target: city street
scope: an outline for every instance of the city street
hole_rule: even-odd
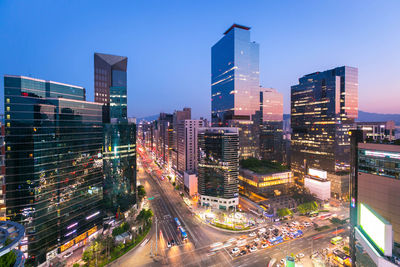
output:
[[[144,185],[147,195],[147,202],[154,213],[153,228],[142,244],[114,262],[111,266],[158,266],[164,265],[175,266],[265,266],[273,257],[279,261],[287,255],[301,253],[305,254],[300,261],[305,267],[311,265],[310,256],[313,250],[331,247],[330,240],[335,235],[332,230],[309,234],[304,237],[291,240],[263,249],[259,248],[258,251],[241,256],[233,256],[230,252],[235,245],[227,241],[233,238],[238,239],[244,237],[250,244],[254,238],[250,238],[242,233],[234,233],[215,229],[203,223],[198,217],[194,215],[184,203],[178,192],[167,179],[162,180],[161,177],[155,175],[155,167],[152,161],[139,159],[138,184]],[[184,242],[176,224],[174,218],[178,219],[187,233],[189,239]],[[227,245],[212,252],[211,246],[220,242]],[[174,239],[175,245],[168,249],[167,242]],[[156,254],[156,227],[158,241]]]

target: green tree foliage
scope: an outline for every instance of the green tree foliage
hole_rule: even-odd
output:
[[[277,210],[277,214],[279,217],[283,217],[292,215],[292,211],[287,208],[281,208],[283,209],[279,209]]]
[[[119,226],[113,229],[112,234],[113,237],[115,237],[129,230],[129,224],[125,222],[123,223]]]
[[[74,262],[73,267],[80,267],[80,264],[76,263],[75,264]]]
[[[297,207],[298,212],[302,214],[305,214],[312,211],[318,210],[318,203],[317,205],[316,201],[311,201],[313,202],[308,202],[301,204]]]
[[[16,260],[16,255],[14,251],[11,251],[0,257],[0,266],[8,267],[12,267],[14,264]]]
[[[248,169],[254,172],[262,174],[267,173],[274,172],[287,171],[288,169],[287,167],[276,162],[272,162],[267,160],[259,160],[255,158],[247,158],[249,159],[244,159],[240,161],[240,166],[243,168]]]
[[[153,213],[151,209],[142,209],[138,215],[137,218],[138,221],[149,223],[151,218],[152,218],[154,214]]]
[[[140,200],[142,200],[146,194],[146,192],[143,185],[139,185],[137,188],[137,194]]]

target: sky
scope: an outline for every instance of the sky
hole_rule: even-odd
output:
[[[400,113],[400,0],[379,1],[369,0],[280,1],[190,0],[174,1],[132,0],[128,1],[76,0],[0,0],[0,74],[23,75],[86,87],[88,101],[93,101],[93,54],[97,52],[128,56],[128,116],[140,117],[192,107],[192,118],[210,117],[210,83],[211,47],[223,36],[223,32],[234,23],[251,26],[251,39],[260,44],[260,81],[262,86],[275,88],[284,95],[284,113],[290,113],[290,86],[297,84],[299,78],[306,74],[345,65],[359,68],[359,110],[381,113]],[[1,92],[0,107],[3,111],[4,96]],[[0,88],[3,93],[4,84],[2,80]]]

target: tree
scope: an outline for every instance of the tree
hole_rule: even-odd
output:
[[[279,209],[277,210],[277,214],[279,217],[283,217],[287,216],[292,215],[292,211],[287,208],[281,208],[283,209]]]
[[[137,218],[138,221],[140,221],[148,223],[150,222],[150,220],[153,216],[154,215],[151,209],[142,209],[138,215]]]
[[[141,201],[144,197],[146,194],[146,192],[143,185],[139,185],[137,188],[137,193],[140,200]]]
[[[76,263],[75,264],[74,262],[73,267],[80,267],[80,264]]]
[[[0,266],[9,267],[13,267],[16,260],[16,255],[14,251],[11,251],[0,257]]]

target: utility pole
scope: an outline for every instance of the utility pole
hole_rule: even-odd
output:
[[[158,225],[157,221],[157,217],[155,215],[156,229],[156,234],[155,249],[155,254],[157,257],[157,250],[158,236],[158,232],[157,225],[158,227],[157,223]]]

